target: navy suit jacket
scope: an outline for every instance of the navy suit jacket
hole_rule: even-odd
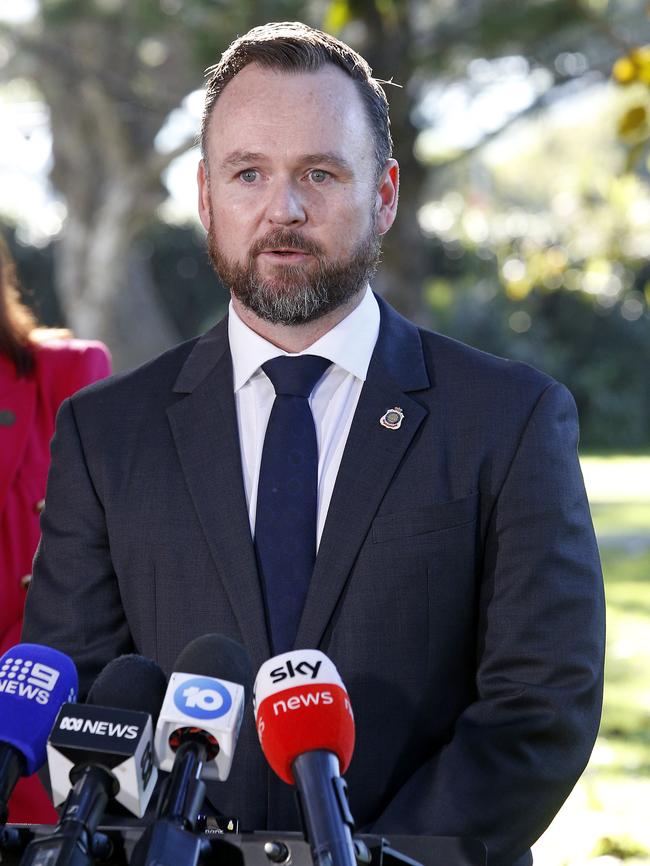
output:
[[[578,430],[574,403],[566,388],[525,365],[502,360],[414,326],[381,301],[381,329],[339,470],[295,647],[321,648],[334,661],[348,689],[356,718],[357,742],[348,775],[352,811],[361,827],[378,832],[478,836],[488,844],[491,865],[529,861],[528,847],[550,822],[587,762],[597,730],[601,704],[604,627],[602,580],[595,541],[576,452]],[[103,665],[120,653],[135,651],[155,659],[169,674],[179,653],[190,640],[209,631],[222,633],[245,644],[255,669],[271,654],[245,499],[225,320],[202,337],[175,348],[141,368],[90,387],[67,401],[59,412],[39,548],[28,598],[24,639],[49,644],[73,656],[86,690]],[[290,788],[275,778],[265,765],[248,709],[229,781],[213,788],[210,795],[223,813],[238,816],[244,829],[298,829],[298,819]],[[405,413],[400,429],[386,429],[378,421],[393,406]]]

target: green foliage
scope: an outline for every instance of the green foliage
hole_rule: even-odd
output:
[[[580,3],[569,0],[545,0],[533,3],[513,3],[508,0],[488,0],[474,5],[474,10],[469,10],[469,16],[464,16],[468,25],[463,36],[463,41],[473,46],[483,56],[499,56],[507,47],[510,51],[522,48],[526,50],[547,38],[556,38],[557,34],[578,25],[586,24],[586,15]],[[448,48],[454,48],[459,36],[454,32],[455,40]]]
[[[555,837],[555,859],[546,859],[547,863],[584,863],[596,857],[610,857],[640,864],[650,861],[650,834],[648,830],[647,806],[650,789],[650,649],[647,638],[650,625],[650,458],[646,455],[630,459],[623,454],[582,458],[582,466],[590,496],[602,560],[607,606],[607,640],[603,715],[598,739],[588,768],[555,825],[565,831]],[[576,837],[581,838],[582,856],[565,857]]]
[[[600,502],[591,504],[592,516],[597,535],[604,537],[609,534],[615,533],[620,534],[625,532],[638,536],[650,533],[650,499],[646,501]],[[631,580],[639,576],[641,580],[650,579],[650,572],[644,576],[640,573],[645,563],[634,560],[630,566],[632,570]]]
[[[557,290],[535,288],[519,299],[510,297],[500,289],[496,258],[483,253],[483,258],[465,251],[461,245],[432,244],[432,268],[438,276],[427,285],[426,298],[432,310],[431,326],[451,336],[495,354],[523,361],[543,370],[566,384],[575,396],[581,420],[581,441],[584,448],[642,448],[650,443],[650,318],[645,315],[631,322],[623,317],[625,300],[621,300],[608,309],[599,308],[592,296],[565,288]]]
[[[206,242],[202,231],[192,227],[174,228],[160,223],[151,228],[138,245],[143,255],[150,257],[159,295],[183,338],[188,338],[204,332],[223,316],[227,309],[229,294],[218,281],[213,271],[206,252]]]
[[[650,856],[650,851],[628,836],[616,837],[607,837],[600,838],[593,851],[593,856],[598,857],[609,856],[621,861],[630,859]]]

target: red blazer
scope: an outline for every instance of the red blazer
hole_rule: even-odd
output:
[[[39,517],[44,497],[50,457],[49,448],[57,410],[64,399],[84,386],[110,374],[110,356],[105,346],[98,342],[70,339],[51,339],[46,342],[35,343],[35,369],[29,377],[18,378],[13,363],[0,355],[0,654],[19,642],[23,616],[23,610],[34,554],[40,536]],[[9,821],[49,823],[56,820],[56,814],[37,776],[20,782],[10,802]]]

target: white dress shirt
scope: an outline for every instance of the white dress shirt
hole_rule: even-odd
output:
[[[315,424],[318,447],[318,491],[317,546],[320,542],[335,482],[351,424],[379,332],[380,316],[378,303],[368,287],[361,303],[342,321],[300,354],[318,355],[331,360],[332,364],[315,387],[309,400]],[[289,354],[261,337],[241,321],[231,303],[229,308],[228,333],[233,364],[235,397],[244,482],[252,536],[255,531],[257,489],[265,432],[275,396],[273,385],[261,368],[262,364],[275,357]]]

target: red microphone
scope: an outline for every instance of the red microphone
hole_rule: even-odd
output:
[[[257,731],[262,749],[271,767],[284,782],[296,785],[302,822],[310,845],[315,866],[357,866],[352,835],[354,825],[348,803],[346,782],[339,775],[349,767],[354,747],[355,733],[353,713],[347,693],[335,666],[324,654],[316,650],[296,650],[275,657],[264,663],[258,673],[254,687],[254,706]]]

